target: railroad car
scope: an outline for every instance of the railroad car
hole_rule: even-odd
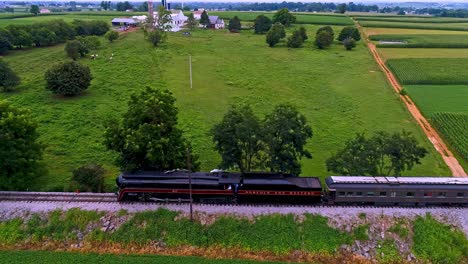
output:
[[[325,192],[324,197],[329,203],[342,204],[362,204],[385,205],[427,206],[428,205],[468,205],[468,178],[426,177],[373,177],[351,176],[332,176],[325,179]]]
[[[319,179],[315,177],[297,177],[292,175],[280,173],[231,173],[215,170],[208,173],[204,172],[193,173],[182,170],[175,170],[163,172],[148,172],[122,173],[116,180],[119,188],[118,201],[131,200],[143,200],[184,201],[188,200],[190,191],[189,187],[191,182],[193,200],[198,202],[213,203],[246,202],[272,202],[291,203],[320,202],[322,194],[322,187]]]

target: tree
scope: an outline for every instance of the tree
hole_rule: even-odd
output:
[[[275,23],[271,28],[266,35],[266,41],[269,45],[270,47],[274,47],[280,40],[286,36],[285,30],[284,26],[280,23]]]
[[[38,141],[39,135],[37,131],[37,123],[32,119],[30,111],[24,109],[14,107],[6,101],[0,101],[0,190],[26,190],[36,178],[45,174],[46,172],[42,163],[41,163],[43,147]]]
[[[406,132],[390,134],[384,131],[380,131],[370,138],[366,138],[364,134],[357,134],[355,138],[346,142],[344,148],[335,154],[326,161],[327,169],[341,175],[375,175],[390,176],[388,175],[400,176],[403,171],[411,170],[415,164],[420,164],[420,159],[424,158],[428,151],[419,145],[415,138],[410,133]]]
[[[31,5],[30,9],[30,13],[31,13],[37,16],[39,13],[39,7],[36,5]]]
[[[109,31],[105,34],[105,38],[109,40],[109,42],[113,42],[113,41],[118,39],[119,37],[119,33],[117,31],[111,30]]]
[[[188,26],[190,30],[193,30],[198,24],[197,20],[194,17],[193,13],[190,13],[188,17],[187,23],[187,27]]]
[[[318,34],[323,31],[328,32],[332,37],[333,40],[334,38],[334,32],[331,26],[326,26],[319,28],[316,33],[317,34]]]
[[[79,188],[88,192],[104,192],[104,179],[105,169],[101,165],[95,164],[88,164],[73,170],[72,179],[74,181],[78,184]]]
[[[356,48],[356,41],[352,38],[346,38],[343,42],[343,44],[346,50],[352,50],[355,46]]]
[[[206,26],[210,25],[210,22],[209,17],[206,11],[207,10],[204,10],[201,15],[200,22],[200,24],[206,27]]]
[[[273,19],[273,23],[280,23],[287,27],[288,27],[293,23],[296,21],[296,17],[289,12],[289,9],[285,8],[279,10],[274,14]]]
[[[102,1],[100,5],[102,9],[106,10],[110,9],[110,6],[111,2],[109,1]]]
[[[403,10],[401,10],[396,14],[402,16],[406,15],[405,11]]]
[[[67,54],[67,56],[73,59],[74,60],[76,60],[82,56],[82,54],[81,54],[84,48],[81,42],[77,40],[70,40],[72,41],[68,41],[65,46],[65,50]]]
[[[76,38],[82,45],[86,54],[89,52],[93,51],[98,50],[101,46],[100,38],[96,36],[81,36]]]
[[[238,33],[241,28],[241,20],[236,16],[235,16],[231,19],[230,19],[228,27],[229,31],[233,33]]]
[[[305,41],[308,39],[307,33],[305,27],[301,26],[299,29],[300,34],[304,42]]]
[[[117,3],[117,11],[124,11],[133,9],[133,6],[127,1],[123,2],[121,2]]]
[[[319,32],[316,36],[315,44],[319,49],[323,49],[329,47],[333,42],[333,36],[329,33],[325,31],[321,31],[323,32]]]
[[[164,37],[165,35],[163,31],[159,30],[155,30],[153,31],[152,31],[147,34],[147,38],[152,44],[155,47],[159,46],[160,44],[164,42]]]
[[[289,37],[288,38],[287,42],[287,46],[291,48],[298,48],[302,46],[303,42],[304,42],[302,38],[302,34],[299,30],[295,30],[291,36]]]
[[[19,85],[20,83],[20,79],[16,74],[9,66],[6,62],[0,59],[0,91],[13,91],[15,87]]]
[[[44,27],[43,28],[40,24],[32,28],[31,33],[31,37],[33,42],[37,47],[42,46],[47,46],[56,43],[57,38],[55,33],[49,29]]]
[[[53,93],[68,96],[72,96],[78,94],[83,91],[87,89],[91,83],[92,77],[89,67],[81,64],[75,61],[71,61],[55,65],[45,72],[45,79],[47,83],[45,87],[53,92]]]
[[[358,29],[354,27],[344,27],[340,33],[338,37],[339,42],[340,41],[344,41],[347,38],[352,38],[356,41],[359,41],[361,38],[360,33]]]
[[[267,33],[270,29],[272,25],[272,20],[264,15],[259,15],[254,21],[254,30],[255,34],[263,34]]]
[[[20,48],[27,46],[31,46],[33,42],[30,34],[28,31],[26,26],[22,25],[10,25],[6,27],[9,32],[11,37],[11,44]]]
[[[138,11],[143,12],[148,12],[148,2],[146,1],[144,2],[139,6]]]
[[[177,117],[178,111],[175,105],[175,99],[169,90],[154,89],[148,87],[139,94],[133,94],[130,99],[127,112],[125,113],[121,122],[110,122],[106,127],[104,144],[108,149],[119,153],[116,162],[123,170],[129,171],[142,170],[154,170],[161,171],[188,167],[195,172],[199,167],[198,157],[191,153],[191,144],[183,137],[182,132],[177,125]]]
[[[336,13],[340,13],[343,14],[345,13],[347,9],[347,5],[343,3],[342,4],[338,4],[336,7]]]
[[[254,114],[252,110],[248,105],[242,106],[231,106],[221,121],[212,128],[211,133],[215,144],[215,148],[221,156],[222,160],[220,167],[226,169],[236,167],[242,172],[248,172],[255,168],[259,168],[261,163],[261,156],[260,152],[264,147],[261,140],[261,125],[259,120]]]
[[[276,106],[272,112],[267,115],[263,123],[263,139],[267,147],[268,165],[271,171],[275,172],[279,171],[299,175],[301,171],[300,159],[304,157],[308,158],[312,158],[311,153],[304,149],[308,139],[312,138],[312,128],[307,124],[307,120],[305,116],[298,112],[296,108],[291,105],[284,104]]]
[[[12,37],[9,31],[5,29],[0,28],[0,54],[4,54],[13,48],[12,43]]]

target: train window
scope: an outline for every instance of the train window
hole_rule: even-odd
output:
[[[356,196],[362,196],[363,193],[361,192],[356,192]]]
[[[370,196],[374,196],[374,192],[368,192],[367,195]]]
[[[348,196],[352,196],[353,194],[353,192],[347,192],[346,196],[347,195]]]
[[[414,197],[414,192],[407,192],[406,195],[408,197]]]
[[[379,196],[387,196],[387,192],[380,192]]]
[[[460,198],[464,197],[464,193],[463,192],[459,192],[458,194],[457,192],[457,197]]]
[[[391,192],[391,197],[396,197],[396,192]]]
[[[446,192],[439,192],[438,195],[438,197],[446,197]]]
[[[432,197],[432,192],[424,192],[424,197]]]
[[[340,196],[344,196],[345,194],[345,192],[338,192],[339,197]]]

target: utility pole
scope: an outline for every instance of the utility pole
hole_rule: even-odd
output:
[[[191,55],[189,55],[189,68],[190,82],[190,86],[191,90],[193,88],[192,81],[192,64]]]

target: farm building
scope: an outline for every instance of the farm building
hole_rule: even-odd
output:
[[[204,9],[199,9],[201,10],[195,11],[193,13],[194,17],[196,20],[200,20],[201,18],[202,12],[203,14]]]
[[[40,9],[39,13],[42,14],[49,13],[52,12],[48,9]]]
[[[208,27],[208,28],[219,29],[224,29],[225,25],[224,20],[220,18],[217,16],[209,16],[210,24]]]
[[[112,25],[115,26],[135,26],[139,23],[138,22],[131,18],[114,18],[112,21]]]

